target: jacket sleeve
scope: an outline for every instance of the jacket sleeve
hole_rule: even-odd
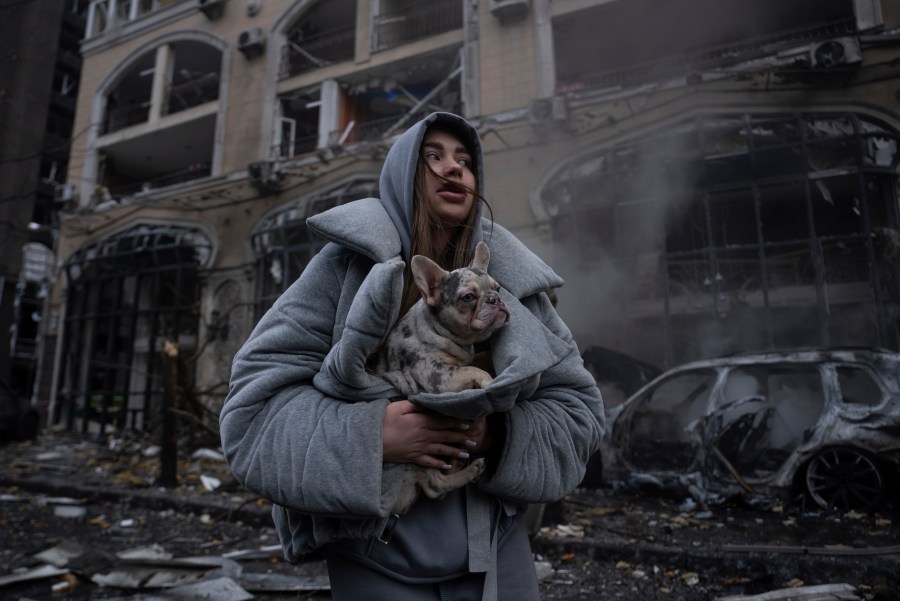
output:
[[[312,384],[333,344],[335,320],[350,259],[346,253],[329,246],[315,257],[297,280],[262,318],[234,358],[229,392],[220,416],[220,431],[224,453],[237,480],[253,491],[278,504],[305,513],[382,517],[388,514],[393,500],[388,496],[392,483],[382,481],[382,423],[387,400],[354,403],[328,396]]]
[[[523,304],[549,329],[548,335],[557,337],[568,346],[568,351],[558,363],[543,371],[537,389],[525,399],[521,398],[506,412],[502,414],[505,433],[498,453],[494,453],[497,462],[490,477],[479,480],[479,486],[485,491],[505,499],[521,503],[550,502],[560,499],[576,488],[583,478],[589,457],[598,449],[605,427],[605,418],[600,393],[593,378],[585,368],[572,335],[558,315],[545,294],[541,293],[523,300]]]

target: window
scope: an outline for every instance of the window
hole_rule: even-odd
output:
[[[613,291],[601,290],[597,296],[609,295],[608,307],[621,306],[641,319],[655,315],[668,322],[659,327],[669,332],[669,364],[742,350],[816,345],[881,346],[891,330],[889,303],[900,296],[898,281],[887,258],[900,226],[896,205],[896,168],[900,157],[897,131],[861,115],[844,113],[806,114],[708,114],[675,123],[650,135],[585,154],[559,171],[539,193],[556,241],[582,269],[623,275]],[[642,343],[638,340],[606,343],[636,354]]]
[[[377,178],[373,176],[353,179],[346,183],[315,196],[303,199],[281,209],[262,220],[252,237],[252,243],[257,259],[257,317],[258,319],[297,278],[312,258],[324,246],[325,241],[313,235],[306,226],[306,218],[345,203],[365,197],[377,197]]]
[[[65,266],[69,282],[67,295],[60,389],[62,415],[50,416],[55,422],[63,418],[70,429],[77,427],[85,433],[99,427],[101,434],[109,424],[119,429],[147,430],[158,420],[163,391],[162,360],[163,341],[178,341],[183,357],[198,349],[200,271],[207,263],[211,253],[210,241],[197,229],[169,226],[139,225],[86,246],[71,255]]]
[[[214,141],[220,107],[218,103],[223,56],[221,49],[204,42],[187,39],[166,43],[135,58],[104,93],[105,111],[97,144],[98,152],[96,178],[95,203],[116,200],[142,192],[212,175],[216,150]],[[191,114],[170,120],[171,115],[187,112]],[[152,132],[145,124],[155,122]],[[162,90],[162,94],[153,95],[153,89]]]
[[[280,98],[281,116],[279,122],[280,127],[277,154],[283,157],[290,157],[315,150],[318,145],[319,138],[321,103],[321,95],[319,89],[305,92],[301,91],[285,95]]]
[[[761,50],[800,44],[804,40],[827,39],[856,33],[852,3],[839,0],[797,0],[787,3],[776,0],[757,0],[751,3],[740,0],[678,0],[662,3],[651,0],[630,0],[626,2],[608,2],[553,18],[552,22],[558,91],[631,85],[756,58]],[[671,27],[677,21],[680,27]]]
[[[375,16],[372,40],[372,51],[378,51],[390,48],[422,38],[462,28],[463,9],[461,0],[382,0],[379,4],[379,13]]]
[[[880,405],[884,398],[884,394],[880,386],[868,370],[860,366],[838,366],[836,370],[841,394],[841,399],[843,403],[854,405],[875,406]]]
[[[629,437],[625,446],[625,456],[638,469],[678,470],[687,468],[694,461],[695,453],[691,444],[690,425],[706,412],[709,398],[716,380],[716,374],[712,369],[677,374],[667,379],[645,393],[635,404],[630,419],[622,422],[629,432],[620,434]]]
[[[380,141],[386,136],[402,132],[405,127],[435,111],[462,112],[459,47],[451,47],[402,59],[381,67],[355,73],[336,80],[328,79],[313,88],[300,88],[282,93],[278,98],[278,113],[274,135],[273,154],[284,157],[294,156],[320,148],[369,141]]]
[[[285,43],[282,56],[280,78],[283,79],[332,64],[350,60],[354,57],[355,46],[356,0],[322,0],[301,16],[292,27],[287,30]]]
[[[815,365],[773,363],[773,364],[732,368],[728,373],[721,400],[713,414],[714,419],[709,430],[713,435],[712,442],[717,450],[717,458],[727,470],[734,469],[743,477],[749,479],[762,477],[780,468],[791,453],[808,438],[818,423],[825,406],[824,390],[819,368]]]

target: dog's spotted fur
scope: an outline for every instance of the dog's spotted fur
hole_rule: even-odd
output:
[[[474,344],[485,341],[509,319],[509,311],[499,294],[499,285],[486,273],[490,255],[487,245],[481,242],[476,246],[475,257],[468,267],[447,272],[432,261],[422,256],[414,256],[410,265],[414,279],[423,296],[401,320],[388,336],[375,362],[375,373],[389,382],[407,398],[417,393],[456,392],[471,388],[484,388],[493,380],[489,373],[470,364],[474,358]],[[403,489],[394,508],[396,514],[406,513],[422,489],[430,498],[439,498],[475,479],[484,469],[484,460],[479,458],[457,471],[446,472],[407,463],[407,475]]]

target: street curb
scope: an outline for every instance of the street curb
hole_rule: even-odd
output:
[[[538,536],[531,541],[535,553],[573,554],[573,558],[588,558],[600,561],[616,560],[640,564],[664,565],[670,568],[680,566],[695,571],[703,567],[713,566],[718,568],[729,567],[737,574],[745,573],[750,568],[764,572],[773,570],[773,558],[778,558],[777,569],[786,573],[798,574],[813,569],[821,569],[825,566],[831,578],[859,577],[860,571],[876,575],[892,574],[899,563],[895,554],[877,555],[866,555],[864,563],[859,556],[838,554],[783,552],[728,549],[720,546],[694,549],[685,547],[668,547],[652,544],[629,544],[613,543],[592,539],[552,539]]]
[[[11,477],[7,474],[0,473],[0,486],[11,487],[49,495],[82,499],[87,501],[120,502],[156,510],[174,509],[200,515],[207,514],[214,519],[243,522],[255,526],[274,526],[271,516],[271,506],[267,503],[263,506],[257,506],[257,497],[252,497],[244,500],[238,505],[225,501],[229,497],[213,496],[202,499],[197,499],[173,489],[161,488],[133,489],[99,488],[95,486],[83,485],[63,480],[52,481],[45,476],[39,478]]]

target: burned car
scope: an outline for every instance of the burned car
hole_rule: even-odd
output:
[[[675,489],[681,488],[706,502],[739,494],[757,498],[806,498],[824,509],[869,510],[879,507],[897,480],[900,457],[900,353],[867,349],[815,349],[738,355],[684,364],[662,374],[608,413],[609,428],[601,451],[604,482],[650,482]]]

